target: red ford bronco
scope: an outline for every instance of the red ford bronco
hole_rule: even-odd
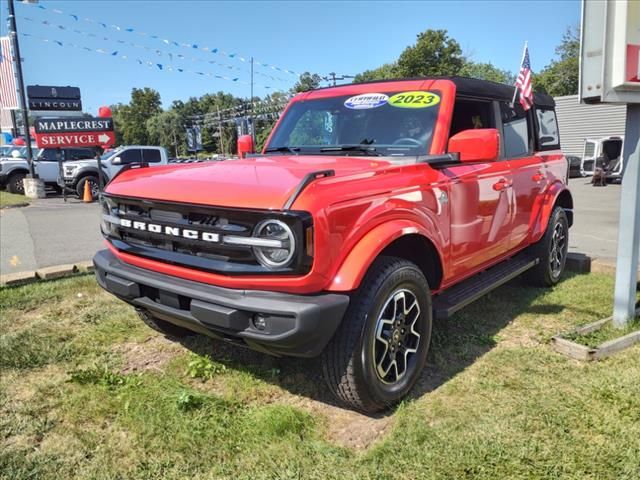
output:
[[[511,102],[513,87],[473,79],[449,77],[402,80],[346,85],[301,93],[291,100],[260,154],[217,163],[149,168],[142,164],[123,171],[111,181],[102,197],[102,229],[108,249],[98,252],[94,259],[99,285],[135,307],[148,326],[174,337],[196,332],[278,356],[321,357],[323,372],[330,389],[351,407],[368,412],[381,410],[404,397],[419,377],[427,357],[433,320],[444,318],[523,272],[537,285],[553,286],[564,270],[573,202],[567,187],[568,164],[561,151],[553,99],[536,94],[534,107],[526,111]],[[250,137],[240,139],[241,154],[252,149]]]

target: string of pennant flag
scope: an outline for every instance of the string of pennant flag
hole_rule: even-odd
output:
[[[292,95],[286,95],[274,100],[268,100],[264,99],[259,101],[252,102],[248,101],[243,102],[233,107],[231,107],[201,114],[197,114],[189,116],[190,119],[195,120],[199,120],[211,118],[218,118],[227,114],[243,116],[247,111],[252,110],[257,113],[280,111],[288,104],[288,102],[292,97]]]
[[[124,54],[117,50],[108,50],[101,48],[92,48],[71,42],[57,40],[22,31],[20,35],[26,38],[32,38],[47,43],[55,44],[61,47],[69,47],[122,59],[122,60],[135,61],[140,65],[155,69],[164,72],[171,72],[186,73],[209,77],[233,82],[244,85],[248,85],[251,83],[236,77],[231,77],[210,72],[202,71],[196,71],[186,68],[181,68],[170,65],[157,62],[157,61],[135,57]],[[254,86],[277,91],[277,87],[255,83]]]
[[[238,60],[246,64],[250,59],[245,55],[233,52],[228,52],[222,49],[215,47],[203,46],[195,43],[178,41],[142,31],[135,28],[106,23],[92,18],[66,12],[56,8],[50,8],[38,3],[21,3],[21,5],[28,5],[32,7],[72,18],[76,23],[81,21],[97,25],[106,30],[108,29],[130,34],[134,34],[152,39],[162,43],[165,45],[201,51],[223,56],[229,58]],[[292,69],[280,67],[276,65],[253,59],[254,65],[289,74],[300,77],[300,74]]]
[[[176,54],[133,42],[115,39],[105,36],[98,35],[94,33],[81,30],[50,22],[49,20],[39,20],[29,17],[24,16],[19,18],[26,21],[51,28],[66,31],[107,42],[111,42],[123,46],[128,46],[148,51],[154,53],[159,56],[168,58],[171,63],[176,60],[197,62],[224,67],[224,68],[250,74],[250,70],[246,68],[241,68],[237,66],[217,60],[208,60],[180,54]],[[292,80],[268,74],[260,71],[254,71],[254,74],[266,78],[273,81],[289,82]]]

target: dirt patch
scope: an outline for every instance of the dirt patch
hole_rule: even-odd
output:
[[[120,371],[124,374],[153,370],[163,372],[165,365],[171,361],[176,355],[183,351],[182,346],[160,335],[156,336],[150,336],[141,342],[129,342],[119,345],[115,348],[115,352],[121,354],[123,358],[123,364]]]
[[[308,398],[300,397],[285,399],[288,403],[310,413],[314,416],[319,416],[324,419],[326,440],[346,448],[357,450],[364,450],[381,438],[389,431],[394,419],[392,415],[380,416],[369,416],[350,410]]]

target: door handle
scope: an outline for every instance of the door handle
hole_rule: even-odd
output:
[[[512,183],[507,181],[507,180],[503,178],[494,183],[492,187],[496,191],[502,191],[512,186]]]
[[[546,178],[546,177],[543,173],[539,172],[532,176],[532,180],[535,182],[539,182]]]

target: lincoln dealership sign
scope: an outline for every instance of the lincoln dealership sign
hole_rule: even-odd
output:
[[[45,86],[36,85],[27,87],[27,92],[29,109],[35,111],[81,111],[82,107],[80,91],[79,87]]]

